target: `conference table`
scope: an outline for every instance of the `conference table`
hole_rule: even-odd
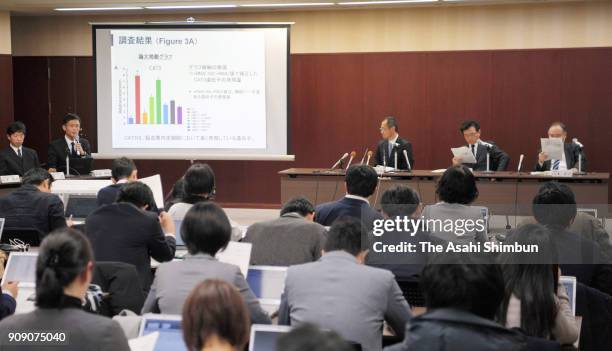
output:
[[[487,206],[493,215],[527,216],[531,214],[531,203],[539,188],[544,182],[555,181],[567,184],[574,191],[578,207],[582,210],[588,211],[600,218],[606,218],[608,214],[608,191],[609,173],[590,173],[565,177],[538,174],[511,172],[474,172],[479,193],[474,205],[480,205]],[[304,196],[316,205],[342,198],[346,192],[344,183],[345,171],[313,168],[291,168],[279,172],[281,179],[281,198],[282,204],[294,196]],[[427,170],[414,170],[410,172],[403,171],[379,173],[379,185],[375,193],[369,198],[370,202],[375,208],[380,209],[380,197],[385,190],[395,186],[402,185],[408,186],[418,191],[424,204],[433,204],[439,201],[436,192],[436,185],[443,172]]]

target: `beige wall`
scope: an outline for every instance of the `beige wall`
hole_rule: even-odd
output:
[[[191,14],[198,20],[249,21],[289,21],[296,22],[292,30],[291,51],[295,53],[414,51],[543,48],[612,46],[612,1],[585,3],[563,3],[475,6],[461,6],[352,10],[332,10],[289,12],[217,14]],[[92,55],[90,22],[160,21],[184,19],[188,15],[110,16],[74,16],[12,17],[13,55]]]
[[[10,16],[8,12],[4,12],[0,11],[0,54],[11,54],[11,33]]]

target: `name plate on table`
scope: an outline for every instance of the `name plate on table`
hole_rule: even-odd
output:
[[[573,172],[570,170],[551,170],[550,173],[551,176],[556,177],[571,177],[573,176]]]
[[[3,176],[0,176],[0,184],[9,184],[20,183],[21,181],[20,176],[18,175],[7,175]]]
[[[99,169],[97,170],[93,170],[91,171],[91,175],[94,177],[111,177],[112,175],[112,171],[109,169]]]
[[[65,178],[65,174],[62,172],[52,172],[50,173],[54,180],[64,180]]]

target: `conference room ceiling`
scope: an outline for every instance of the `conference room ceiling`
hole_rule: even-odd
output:
[[[222,0],[200,1],[161,1],[139,0],[0,0],[0,11],[10,11],[12,15],[28,16],[33,15],[52,15],[113,14],[123,15],[130,14],[152,14],[175,13],[195,14],[213,12],[244,12],[287,11],[296,9],[305,10],[322,10],[350,8],[362,8],[411,7],[469,6],[478,5],[522,4],[529,3],[541,4],[546,3],[571,2],[595,2],[603,0]],[[56,9],[67,8],[110,8],[119,8],[119,9],[75,11],[59,11]],[[192,6],[192,8],[172,9],[159,9],[165,6]],[[124,9],[128,7],[133,9]]]

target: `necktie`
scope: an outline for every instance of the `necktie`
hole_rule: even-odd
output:
[[[22,158],[22,155],[21,148],[19,148],[17,153],[19,158]]]
[[[475,144],[472,144],[471,147],[471,151],[474,156],[475,156]]]
[[[75,147],[75,143],[73,142],[71,142],[71,155],[73,156],[77,156]]]
[[[553,165],[552,169],[554,170],[558,170],[560,165],[560,160],[554,160],[553,163]]]

